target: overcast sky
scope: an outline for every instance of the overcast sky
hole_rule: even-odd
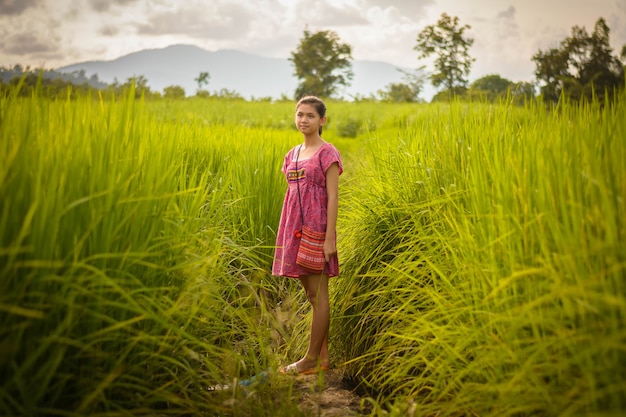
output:
[[[413,49],[417,35],[425,26],[435,24],[442,12],[459,17],[461,24],[470,24],[468,35],[476,40],[469,53],[476,59],[469,79],[495,73],[514,81],[532,81],[534,66],[530,57],[539,50],[557,46],[559,41],[570,35],[573,26],[583,26],[591,33],[598,18],[605,17],[611,30],[611,45],[617,55],[626,41],[626,0],[192,0],[0,0],[0,66],[27,65],[34,67],[54,68],[90,60],[110,60],[145,48],[159,48],[178,43],[193,44],[208,50],[233,49],[270,57],[288,58],[299,42],[306,27],[313,32],[320,30],[334,30],[342,41],[351,45],[354,59],[384,61],[400,67],[415,68],[424,65],[431,69],[428,61],[418,60],[418,53]]]

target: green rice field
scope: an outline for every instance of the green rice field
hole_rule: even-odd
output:
[[[270,276],[275,235],[286,185],[280,169],[284,154],[302,138],[293,126],[294,103],[205,99],[165,100],[117,99],[93,95],[74,99],[19,98],[15,89],[0,102],[0,416],[304,416],[293,380],[271,371],[302,356],[308,343],[309,308],[297,281]],[[561,104],[554,109],[533,102],[521,107],[503,103],[403,104],[329,101],[324,138],[341,150],[345,171],[341,178],[338,232],[341,277],[331,279],[331,362],[362,398],[362,415],[405,416],[618,416],[626,412],[626,101],[623,93],[614,103]],[[206,387],[237,383],[267,370],[267,379],[250,387],[211,392]]]

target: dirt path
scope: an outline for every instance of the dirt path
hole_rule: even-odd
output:
[[[361,404],[363,399],[349,389],[343,380],[343,376],[339,370],[331,370],[325,372],[323,378],[318,378],[318,376],[297,376],[296,387],[300,392],[301,404],[301,408],[308,415],[327,417],[360,416],[367,413],[367,404]]]
[[[370,404],[352,390],[345,381],[341,370],[333,369],[318,375],[281,376],[281,378],[294,378],[293,387],[298,394],[298,402],[300,410],[307,416],[330,417],[350,417],[370,415]],[[242,399],[255,394],[255,388],[256,384],[264,385],[268,375],[265,371],[247,380],[239,381],[240,386],[234,391],[243,394]],[[215,395],[220,395],[224,405],[232,406],[236,401],[233,395],[233,387],[237,387],[237,384],[226,384],[207,387],[207,391],[211,392]]]

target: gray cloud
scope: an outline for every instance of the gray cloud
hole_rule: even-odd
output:
[[[98,33],[103,36],[108,37],[112,37],[116,36],[119,32],[119,28],[109,25],[108,25],[99,29]]]
[[[58,47],[57,43],[58,39],[54,38],[44,41],[37,35],[29,32],[25,32],[6,37],[4,41],[0,46],[3,51],[12,54],[20,56],[25,56],[31,54],[36,54],[40,55],[56,51]]]
[[[509,38],[520,38],[520,29],[516,19],[516,8],[513,6],[509,6],[506,10],[499,12],[496,17],[496,22],[498,29],[498,36],[501,40],[505,40]]]
[[[97,12],[104,12],[108,11],[111,7],[116,6],[125,6],[133,3],[138,0],[89,0],[88,3],[93,10]]]
[[[33,7],[38,6],[41,0],[0,0],[0,15],[19,15],[23,13],[27,9]]]
[[[196,38],[229,39],[237,39],[245,37],[255,16],[254,11],[237,4],[227,3],[214,3],[209,6],[191,5],[181,5],[178,10],[171,12],[160,12],[148,17],[148,23],[140,23],[136,25],[139,34],[146,35],[185,35]]]
[[[509,19],[514,19],[516,14],[516,10],[514,6],[510,5],[509,8],[503,11],[499,12],[497,16],[498,18]]]

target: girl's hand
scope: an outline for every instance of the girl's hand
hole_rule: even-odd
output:
[[[326,262],[329,262],[332,256],[334,256],[337,252],[335,241],[334,239],[331,239],[327,237],[325,240],[323,247],[323,254],[324,252]]]

